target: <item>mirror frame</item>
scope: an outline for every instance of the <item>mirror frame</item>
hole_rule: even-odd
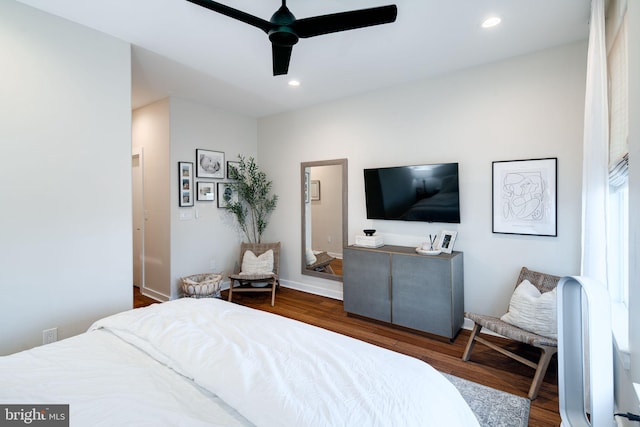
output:
[[[342,275],[338,275],[310,270],[306,269],[306,220],[305,197],[305,173],[307,168],[317,166],[341,166],[342,178],[342,244],[343,248],[348,247],[348,159],[339,159],[308,162],[302,162],[300,171],[301,193],[301,258],[301,274],[318,277],[330,280],[342,281]]]

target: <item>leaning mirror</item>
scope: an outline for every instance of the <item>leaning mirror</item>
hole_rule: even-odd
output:
[[[348,245],[347,218],[347,159],[330,160],[301,163],[301,270],[302,274],[342,281],[342,258],[343,248]]]

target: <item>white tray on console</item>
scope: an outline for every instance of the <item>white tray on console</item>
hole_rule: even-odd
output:
[[[439,255],[442,251],[438,249],[439,250],[423,250],[422,248],[418,247],[417,246],[416,251],[417,253],[421,255]]]

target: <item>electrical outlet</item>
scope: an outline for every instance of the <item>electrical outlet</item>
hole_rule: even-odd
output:
[[[57,328],[53,328],[49,329],[43,330],[43,344],[48,344],[57,341]]]

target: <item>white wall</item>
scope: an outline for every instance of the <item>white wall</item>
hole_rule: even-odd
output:
[[[42,329],[57,327],[59,340],[82,332],[96,319],[132,307],[131,216],[131,143],[130,46],[124,42],[12,1],[2,1],[0,5],[0,50],[2,57],[0,80],[0,189],[2,204],[0,216],[0,355],[42,344]]]
[[[217,207],[218,193],[215,202],[195,201],[195,207],[178,207],[178,184],[177,165],[179,161],[196,161],[196,148],[225,152],[225,161],[238,161],[238,154],[248,157],[257,157],[257,119],[248,118],[208,107],[178,98],[171,98],[171,185],[171,272],[172,298],[179,296],[178,290],[183,276],[214,271],[231,273],[239,258],[239,247],[243,237],[230,214],[224,209]],[[195,178],[195,182],[200,181],[219,183],[225,180]],[[185,213],[193,219],[180,220],[180,213]]]
[[[259,160],[274,182],[274,189],[280,197],[279,206],[267,231],[268,236],[283,242],[281,268],[283,284],[338,298],[342,298],[342,283],[300,275],[299,162],[347,157],[349,161],[349,239],[352,244],[355,235],[365,228],[376,228],[389,244],[416,246],[430,234],[446,229],[459,231],[455,249],[464,252],[465,282],[465,309],[490,314],[502,314],[506,309],[519,269],[523,266],[558,275],[578,274],[580,261],[581,169],[586,53],[586,42],[573,44],[410,84],[259,120]],[[458,162],[460,167],[461,224],[455,225],[366,220],[364,197],[363,168],[419,163]],[[521,236],[493,234],[491,223],[491,161],[558,157],[558,237]]]

